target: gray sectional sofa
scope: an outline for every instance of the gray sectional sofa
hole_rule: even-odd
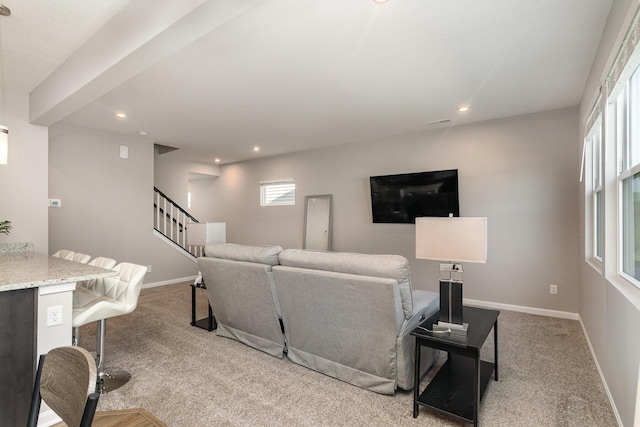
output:
[[[218,327],[217,334],[234,339],[278,357],[285,355],[293,362],[360,387],[384,394],[394,394],[397,388],[408,390],[413,389],[414,351],[415,340],[409,333],[424,318],[438,311],[439,302],[438,293],[412,289],[408,261],[404,257],[396,255],[375,255],[290,249],[284,250],[278,246],[251,246],[231,244],[206,245],[205,256],[198,259]],[[423,349],[421,370],[426,371],[436,358],[433,350]]]

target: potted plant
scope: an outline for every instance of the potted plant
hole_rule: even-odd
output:
[[[12,229],[11,221],[7,220],[3,221],[0,221],[0,234],[6,234],[6,235],[10,234],[11,229]]]

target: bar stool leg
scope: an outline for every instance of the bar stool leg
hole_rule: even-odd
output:
[[[130,380],[131,376],[129,372],[121,370],[105,368],[104,363],[105,357],[104,352],[104,348],[106,332],[106,319],[102,319],[97,322],[97,332],[96,337],[97,341],[96,346],[96,359],[98,375],[97,383],[97,393],[104,394],[119,388],[125,384]]]
[[[79,327],[73,327],[72,330],[72,346],[78,346],[79,340]]]

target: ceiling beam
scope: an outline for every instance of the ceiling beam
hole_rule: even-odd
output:
[[[179,1],[133,0],[32,91],[29,96],[30,123],[49,127],[90,103],[151,66],[179,51],[201,37],[230,21],[256,4],[260,0],[183,0]]]

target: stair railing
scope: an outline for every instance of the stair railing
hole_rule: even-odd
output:
[[[200,222],[196,219],[180,206],[168,197],[161,191],[154,186],[154,229],[178,246],[195,257],[201,256],[204,248],[201,246],[187,245],[187,237],[188,229],[187,224],[190,222],[196,223]]]

